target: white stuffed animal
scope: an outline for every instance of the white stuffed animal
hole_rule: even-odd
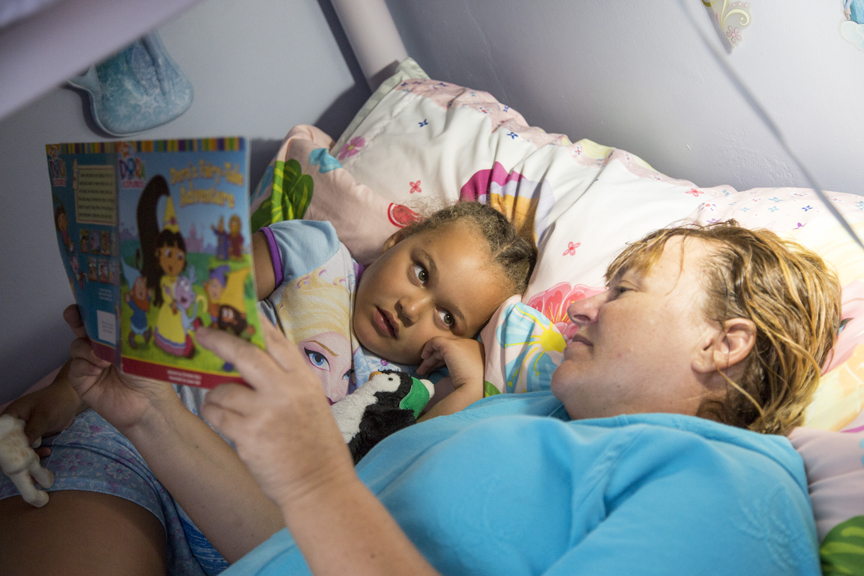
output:
[[[41,507],[47,504],[49,498],[47,492],[37,489],[34,485],[32,477],[44,488],[50,487],[54,481],[53,473],[41,466],[39,458],[34,449],[41,443],[41,439],[37,440],[32,447],[28,444],[24,429],[25,424],[23,420],[5,414],[0,416],[0,468],[13,482],[20,492],[25,501],[34,506]]]

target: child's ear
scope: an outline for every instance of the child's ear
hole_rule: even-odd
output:
[[[387,251],[403,240],[406,236],[405,230],[406,229],[402,228],[390,236],[384,243],[382,249],[382,253]]]

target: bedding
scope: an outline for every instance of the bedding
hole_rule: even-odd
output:
[[[628,243],[655,229],[688,219],[706,222],[734,217],[745,226],[768,228],[815,250],[838,269],[843,287],[843,324],[835,350],[802,426],[789,436],[804,461],[825,573],[864,575],[864,372],[864,253],[845,233],[810,190],[790,188],[759,188],[740,192],[729,186],[702,187],[661,174],[633,153],[584,140],[574,141],[529,125],[521,115],[487,93],[431,79],[410,58],[373,95],[338,141],[311,125],[292,128],[252,196],[253,226],[294,218],[330,221],[357,261],[368,263],[379,254],[384,239],[428,209],[460,199],[488,202],[507,215],[526,236],[536,238],[541,255],[526,294],[505,301],[480,335],[486,348],[486,396],[545,391],[573,327],[565,315],[569,303],[603,291],[603,273],[610,259]],[[864,196],[828,194],[860,235],[864,235]],[[51,374],[33,388],[52,382]]]
[[[575,141],[530,125],[519,113],[487,93],[431,79],[409,58],[393,78],[375,93],[337,142],[313,127],[299,126],[290,132],[253,196],[253,209],[260,226],[287,216],[331,220],[344,244],[363,263],[375,258],[385,238],[414,219],[425,207],[465,199],[491,203],[510,218],[523,234],[537,239],[540,256],[526,294],[506,300],[480,335],[486,347],[486,395],[545,390],[573,328],[565,313],[568,304],[604,290],[603,272],[615,254],[628,243],[655,229],[686,220],[705,222],[734,218],[744,226],[768,228],[815,250],[839,271],[843,290],[843,325],[835,351],[804,420],[806,429],[791,436],[805,461],[822,551],[824,569],[864,575],[864,538],[860,537],[864,513],[864,444],[855,440],[864,427],[864,255],[810,190],[791,188],[758,188],[739,192],[730,186],[703,187],[662,174],[633,153],[584,140]],[[860,235],[864,236],[864,197],[830,192],[831,199]]]

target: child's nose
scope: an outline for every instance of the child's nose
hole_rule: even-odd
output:
[[[567,309],[567,313],[572,322],[578,326],[583,326],[595,322],[597,318],[600,306],[607,300],[609,291],[607,290],[599,294],[586,298],[572,302]]]
[[[400,314],[404,323],[409,325],[417,322],[424,312],[432,307],[432,300],[430,296],[426,294],[404,298],[399,301],[400,307]]]

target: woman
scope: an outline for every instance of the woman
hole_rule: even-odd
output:
[[[730,224],[662,230],[629,247],[608,269],[609,291],[571,305],[569,315],[579,327],[553,377],[550,393],[499,396],[483,400],[460,413],[409,428],[383,441],[354,469],[320,386],[295,348],[267,325],[268,353],[224,333],[201,331],[198,341],[238,367],[251,387],[225,385],[210,394],[202,414],[236,443],[236,454],[197,418],[190,417],[167,385],[122,376],[96,358],[84,337],[74,342],[70,377],[82,399],[121,430],[137,446],[157,476],[214,545],[233,564],[227,574],[306,572],[344,574],[423,573],[604,573],[819,574],[815,534],[802,462],[783,436],[759,436],[745,429],[782,434],[799,423],[839,327],[839,282],[818,257],[767,232],[751,232]],[[203,479],[189,484],[192,469]]]

